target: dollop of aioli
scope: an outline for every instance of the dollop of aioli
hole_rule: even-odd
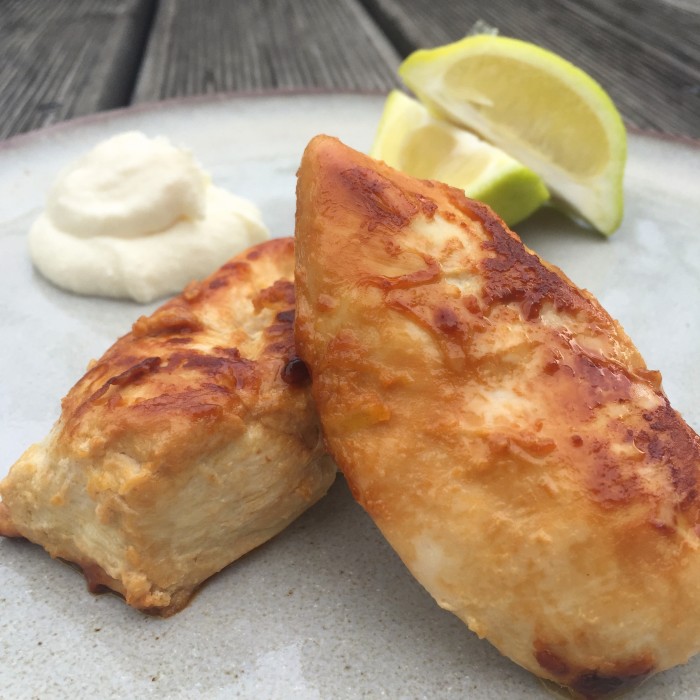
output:
[[[164,137],[150,138],[139,132],[125,132],[103,141],[60,174],[50,189],[45,210],[34,223],[29,234],[30,255],[36,268],[57,286],[81,294],[133,299],[143,303],[180,291],[189,281],[207,276],[228,259],[248,247],[270,237],[258,210],[252,203],[211,184],[210,179],[190,153],[174,146]]]

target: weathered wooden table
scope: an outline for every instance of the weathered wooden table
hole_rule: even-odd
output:
[[[700,0],[399,0],[0,0],[0,139],[77,116],[136,103],[217,92],[306,89],[385,91],[399,84],[395,70],[402,57],[417,48],[433,46],[462,37],[479,18],[500,29],[501,33],[535,42],[565,56],[596,77],[611,95],[628,123],[678,135],[700,137]]]

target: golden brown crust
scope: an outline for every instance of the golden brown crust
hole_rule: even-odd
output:
[[[630,339],[589,293],[574,286],[561,271],[537,257],[485,206],[442,184],[412,179],[324,137],[315,138],[304,153],[297,189],[297,346],[309,368],[328,449],[346,475],[352,490],[413,572],[439,602],[520,664],[587,697],[597,697],[685,660],[700,647],[700,553],[698,495],[700,439],[668,404],[657,372],[649,371]]]
[[[13,524],[9,509],[7,507],[4,503],[0,502],[0,535],[5,537],[12,538],[21,537],[21,534],[17,530]]]
[[[293,323],[291,319],[281,322],[270,317],[270,326],[261,328],[265,342],[252,341],[245,326],[250,302],[258,313],[261,309],[259,300],[271,296],[267,285],[292,284],[289,261],[293,246],[291,239],[277,239],[262,245],[264,258],[250,252],[229,262],[204,281],[191,283],[183,294],[167,302],[149,317],[141,317],[134,324],[131,332],[117,341],[63,399],[62,436],[73,441],[83,438],[98,452],[117,447],[121,434],[128,431],[128,439],[133,442],[136,431],[144,440],[138,445],[148,453],[147,469],[155,472],[175,468],[179,457],[192,441],[193,426],[200,434],[211,434],[216,426],[224,424],[235,431],[250,402],[256,400],[264,381],[271,390],[278,392],[284,388],[266,370],[294,359]],[[263,286],[248,259],[249,255],[289,279],[269,281],[269,271]],[[294,299],[277,297],[268,307],[269,317],[294,311]],[[154,455],[151,436],[161,430],[164,416],[169,422],[168,441]],[[90,439],[96,429],[100,436],[99,444]]]
[[[133,328],[93,364],[62,401],[62,416],[45,442],[29,448],[0,486],[4,516],[0,517],[0,534],[20,534],[44,546],[52,555],[80,564],[92,588],[105,586],[122,593],[131,606],[168,615],[181,608],[202,580],[276,533],[326,491],[333,477],[333,468],[321,460],[317,421],[305,380],[298,370],[290,380],[289,369],[299,363],[294,350],[293,239],[277,239],[261,244],[236,257],[204,281],[192,283],[180,295],[134,323]]]

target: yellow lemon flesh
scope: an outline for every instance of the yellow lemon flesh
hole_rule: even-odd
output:
[[[510,156],[471,133],[432,116],[423,105],[396,89],[388,96],[370,155],[414,177],[438,180],[463,189],[468,196],[486,203],[509,225],[513,225],[530,215],[550,196],[541,178]]]
[[[603,233],[610,234],[620,225],[623,211],[622,183],[626,156],[626,132],[621,117],[607,93],[587,74],[556,54],[526,42],[501,36],[477,35],[435,49],[415,51],[401,64],[399,73],[403,80],[435,115],[475,132],[517,159],[541,176],[555,199],[567,209]]]

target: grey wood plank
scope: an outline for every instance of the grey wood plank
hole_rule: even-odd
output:
[[[395,73],[400,57],[357,0],[330,3],[326,0],[257,0],[253,1],[205,0],[196,3],[185,0],[161,0],[135,92],[135,102],[226,91],[303,88],[328,88],[370,90],[387,89],[399,84]]]
[[[0,138],[48,125],[54,122],[129,103],[153,8],[153,0],[0,0]]]
[[[628,123],[680,135],[700,137],[700,0],[518,0],[491,0],[487,3],[468,0],[457,2],[434,0],[363,0],[365,5],[404,56],[416,48],[435,46],[456,40],[468,33],[474,22],[480,19],[498,28],[502,34],[528,40],[557,52],[585,70],[598,80],[610,94]]]

